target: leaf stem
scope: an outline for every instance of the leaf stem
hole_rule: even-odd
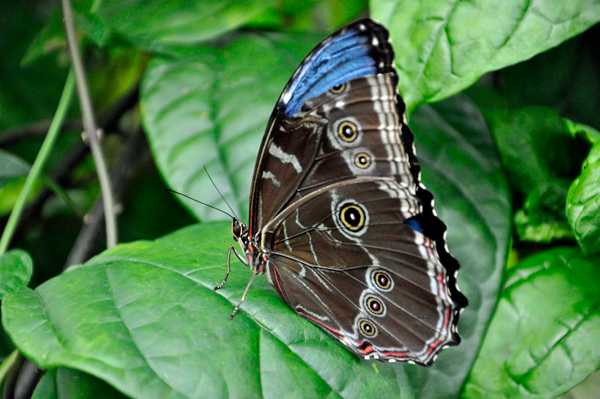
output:
[[[9,218],[1,238],[0,239],[0,255],[4,254],[7,250],[16,228],[25,204],[34,183],[38,177],[49,155],[60,130],[61,125],[65,118],[74,90],[74,75],[71,70],[68,75],[56,112],[47,135],[33,164]]]
[[[112,190],[106,165],[99,142],[97,134],[98,129],[95,119],[90,95],[84,68],[80,53],[75,31],[72,5],[70,0],[61,0],[63,13],[63,19],[71,61],[77,85],[78,95],[83,122],[86,137],[89,143],[96,168],[101,189],[103,206],[105,217],[107,240],[107,247],[110,248],[116,245],[117,241],[117,228]]]

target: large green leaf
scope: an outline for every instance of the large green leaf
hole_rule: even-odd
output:
[[[448,226],[448,247],[461,263],[462,267],[458,277],[459,286],[469,300],[469,305],[463,313],[458,327],[463,341],[457,348],[451,348],[442,353],[435,364],[429,369],[407,366],[407,371],[416,396],[420,398],[456,397],[479,349],[481,341],[496,303],[502,273],[506,260],[508,241],[510,233],[510,204],[508,186],[491,135],[480,112],[466,96],[459,95],[439,103],[420,107],[413,114],[410,123],[414,132],[418,157],[423,166],[422,175],[423,182],[436,195],[436,210]]]
[[[228,209],[204,172],[203,165],[215,180],[219,189],[242,218],[246,218],[252,173],[261,138],[278,96],[297,65],[318,40],[315,36],[265,37],[249,35],[239,39],[222,49],[202,48],[198,56],[177,60],[157,58],[150,65],[142,85],[141,101],[144,124],[157,165],[170,186],[176,190],[212,205]],[[223,219],[222,215],[202,205],[184,201],[200,219]]]
[[[124,2],[120,0],[103,0],[96,10],[106,24],[129,39],[138,46],[148,50],[162,52],[169,52],[177,48],[193,47],[200,43],[217,37],[240,26],[262,11],[271,6],[275,1],[251,0],[211,0],[207,1],[185,0],[174,1],[168,0],[133,0]]]
[[[594,145],[584,164],[583,172],[573,183],[569,191],[566,208],[567,215],[574,231],[576,239],[583,250],[589,253],[600,252],[600,141]]]
[[[385,24],[390,30],[392,42],[396,47],[396,63],[399,69],[401,91],[405,96],[409,110],[421,103],[437,101],[456,93],[473,83],[483,74],[527,59],[538,53],[553,47],[585,30],[600,21],[600,3],[594,0],[561,1],[543,0],[534,2],[523,0],[502,1],[490,0],[461,1],[449,0],[402,1],[398,0],[373,0],[371,4],[371,16]]]
[[[224,277],[226,249],[231,241],[229,223],[219,222],[192,226],[153,242],[137,242],[116,247],[80,266],[39,286],[35,291],[24,289],[5,297],[2,304],[3,325],[19,349],[42,368],[62,366],[83,370],[106,381],[128,395],[141,398],[260,397],[362,398],[369,397],[387,398],[412,397],[402,365],[360,360],[317,327],[295,315],[263,277],[256,280],[237,316],[231,322],[228,317],[241,295],[251,272],[238,262],[234,262],[228,283],[216,293],[211,289]]]
[[[8,252],[0,255],[0,299],[5,295],[26,286],[29,282],[33,271],[33,263],[31,257],[25,251],[19,250],[12,250]]]
[[[31,399],[86,399],[90,398],[99,399],[125,399],[126,397],[116,390],[102,381],[80,371],[62,367],[48,370],[44,375],[38,384]]]
[[[493,397],[498,398],[553,398],[571,389],[600,367],[600,286],[597,281],[599,257],[584,257],[577,248],[559,248],[532,256],[510,271],[500,300],[480,353],[462,394],[463,398]]]

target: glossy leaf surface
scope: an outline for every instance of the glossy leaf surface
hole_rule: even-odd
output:
[[[19,250],[12,250],[0,256],[0,299],[5,295],[26,286],[30,281],[33,270],[33,263],[31,258],[25,251]]]
[[[559,248],[532,256],[510,270],[497,308],[480,353],[462,395],[463,398],[497,397],[502,398],[553,398],[571,389],[600,367],[600,289],[597,283],[598,266],[600,262],[598,257],[584,257],[577,248]]]
[[[202,42],[216,38],[242,25],[251,18],[272,5],[273,1],[249,0],[240,1],[232,0],[212,0],[199,2],[194,0],[171,1],[167,0],[136,0],[124,2],[119,0],[103,0],[96,10],[106,24],[129,39],[138,46],[148,50],[162,52],[169,52],[177,48],[192,48]]]
[[[41,379],[34,392],[32,399],[85,399],[89,398],[100,399],[124,399],[127,397],[104,382],[80,371],[62,367],[48,370]]]
[[[533,3],[525,0],[498,2],[494,0],[459,1],[443,0],[410,1],[390,0],[375,0],[370,3],[371,16],[390,28],[392,42],[396,48],[396,64],[399,70],[401,91],[405,96],[409,110],[421,103],[437,101],[456,93],[475,82],[483,74],[527,59],[550,48],[583,31],[600,21],[600,4],[593,0],[564,1],[544,0]]]
[[[43,368],[62,366],[79,369],[103,379],[129,396],[148,398],[253,397],[299,397],[346,398],[379,397],[383,398],[412,397],[402,366],[359,360],[317,327],[295,315],[263,278],[258,279],[250,290],[241,312],[231,321],[228,317],[241,295],[251,272],[237,261],[232,266],[232,273],[226,286],[216,293],[211,288],[223,279],[225,268],[225,254],[230,238],[228,222],[202,224],[184,229],[154,242],[139,242],[119,246],[64,274],[43,284],[35,290],[23,289],[4,298],[2,310],[4,327],[21,351]]]
[[[497,144],[503,165],[507,172],[511,185],[515,191],[519,192],[524,200],[522,208],[516,213],[515,220],[519,238],[524,241],[549,242],[555,239],[573,238],[573,234],[566,218],[565,205],[570,181],[576,176],[587,147],[585,142],[575,139],[564,119],[553,109],[548,107],[532,106],[515,109],[503,108],[485,111],[485,116]]]
[[[569,194],[567,198],[567,215],[579,244],[583,250],[589,253],[600,252],[600,142],[595,144],[584,164],[584,167],[580,177],[575,180],[569,190]]]

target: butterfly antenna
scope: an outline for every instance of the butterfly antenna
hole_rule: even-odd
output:
[[[207,170],[206,166],[204,164],[203,167],[208,177],[215,188],[228,207],[235,216],[235,219],[239,221],[240,220],[237,216],[237,215],[220,191],[210,175]]]
[[[185,194],[169,189],[165,189],[165,191],[167,191],[180,195],[189,199],[196,202],[221,212],[225,214],[230,218],[240,220],[223,210],[203,202],[195,199]]]

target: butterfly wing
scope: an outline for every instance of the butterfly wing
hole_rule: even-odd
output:
[[[457,345],[460,341],[455,328],[461,308],[449,288],[450,283],[448,273],[437,254],[437,243],[405,223],[421,213],[422,208],[415,192],[390,177],[373,179],[357,179],[335,184],[315,191],[298,201],[265,227],[263,238],[270,247],[268,276],[273,285],[294,311],[333,334],[359,355],[384,360],[410,361],[424,365],[431,364],[440,350],[447,346]]]
[[[362,20],[343,28],[326,39],[310,53],[291,79],[276,106],[261,147],[255,171],[250,208],[250,234],[256,237],[269,260],[267,272],[272,284],[295,311],[337,337],[359,355],[391,361],[408,361],[429,366],[443,347],[459,344],[456,326],[460,312],[468,300],[457,290],[455,278],[459,265],[447,251],[445,239],[446,226],[435,215],[432,195],[420,182],[420,167],[416,160],[412,133],[405,123],[403,102],[397,91],[397,77],[393,65],[393,53],[385,28],[370,20]]]

